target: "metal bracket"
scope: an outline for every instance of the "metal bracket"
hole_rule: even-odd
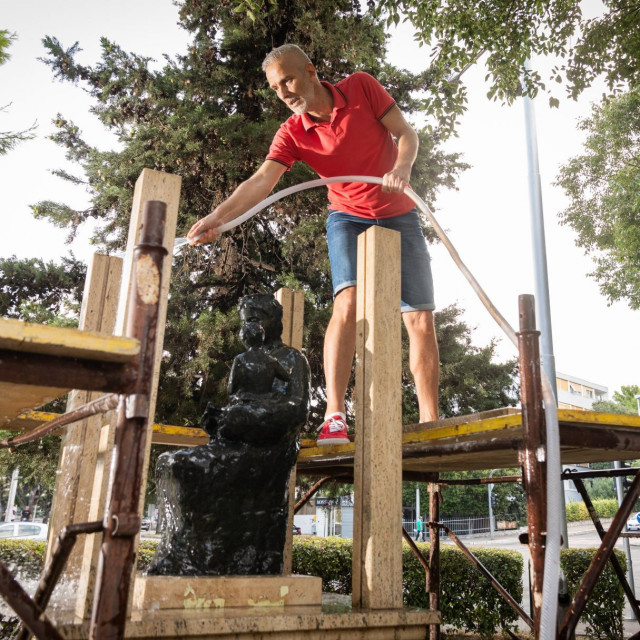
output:
[[[111,518],[114,524],[110,534],[114,537],[129,537],[137,535],[140,530],[141,522],[140,516],[136,513],[132,513],[128,514],[112,514]]]
[[[149,414],[149,396],[141,394],[131,394],[126,396],[125,405],[125,415],[127,419],[140,418],[148,418]]]

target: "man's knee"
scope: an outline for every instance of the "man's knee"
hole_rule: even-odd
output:
[[[332,316],[345,320],[354,320],[356,312],[356,286],[345,288],[338,292],[334,300]]]
[[[435,336],[435,326],[433,312],[429,310],[421,310],[403,313],[403,320],[410,336],[428,337]]]

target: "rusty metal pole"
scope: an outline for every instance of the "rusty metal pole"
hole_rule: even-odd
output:
[[[546,474],[546,433],[543,407],[539,349],[539,333],[535,327],[535,315],[534,298],[530,295],[521,295],[519,299],[520,330],[518,338],[523,434],[523,447],[520,452],[520,461],[522,466],[528,517],[528,540],[531,562],[531,580],[532,604],[535,640],[539,639],[544,566],[544,551],[546,527],[546,493],[547,489]]]
[[[158,201],[149,201],[144,204],[140,239],[134,250],[128,325],[126,331],[127,336],[140,339],[141,351],[135,388],[131,393],[120,397],[115,435],[114,454],[104,532],[96,580],[96,591],[93,605],[90,635],[91,640],[119,639],[124,637],[128,601],[134,560],[135,540],[140,528],[139,505],[145,461],[145,450],[149,403],[155,355],[155,345],[163,259],[166,254],[163,244],[166,210],[166,204]]]
[[[429,539],[430,543],[429,550],[429,570],[427,580],[427,586],[429,593],[430,610],[435,611],[439,611],[440,603],[440,549],[439,526],[440,490],[440,485],[436,483],[429,483]],[[434,624],[429,626],[429,640],[440,640],[440,624]]]

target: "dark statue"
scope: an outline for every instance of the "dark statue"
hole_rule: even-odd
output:
[[[224,408],[208,403],[201,425],[211,437],[208,444],[160,455],[156,468],[157,488],[166,523],[164,533],[148,572],[153,575],[227,575],[278,574],[282,571],[288,509],[288,480],[297,458],[299,433],[307,419],[309,399],[309,370],[307,361],[300,352],[282,344],[282,308],[272,295],[261,294],[242,298],[238,307],[242,324],[240,337],[247,350],[234,359],[229,381],[229,403]]]

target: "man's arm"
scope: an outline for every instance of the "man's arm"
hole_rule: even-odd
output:
[[[402,192],[409,183],[412,166],[416,158],[418,149],[418,135],[406,120],[398,107],[394,106],[380,121],[389,131],[396,138],[399,152],[393,168],[383,176],[383,183],[382,190],[386,192]]]
[[[194,224],[186,236],[191,239],[201,236],[192,244],[201,244],[214,241],[218,235],[217,228],[223,224],[232,220],[241,215],[264,199],[271,192],[286,169],[284,165],[267,159],[252,176],[238,186],[229,198],[216,207],[211,213]]]

